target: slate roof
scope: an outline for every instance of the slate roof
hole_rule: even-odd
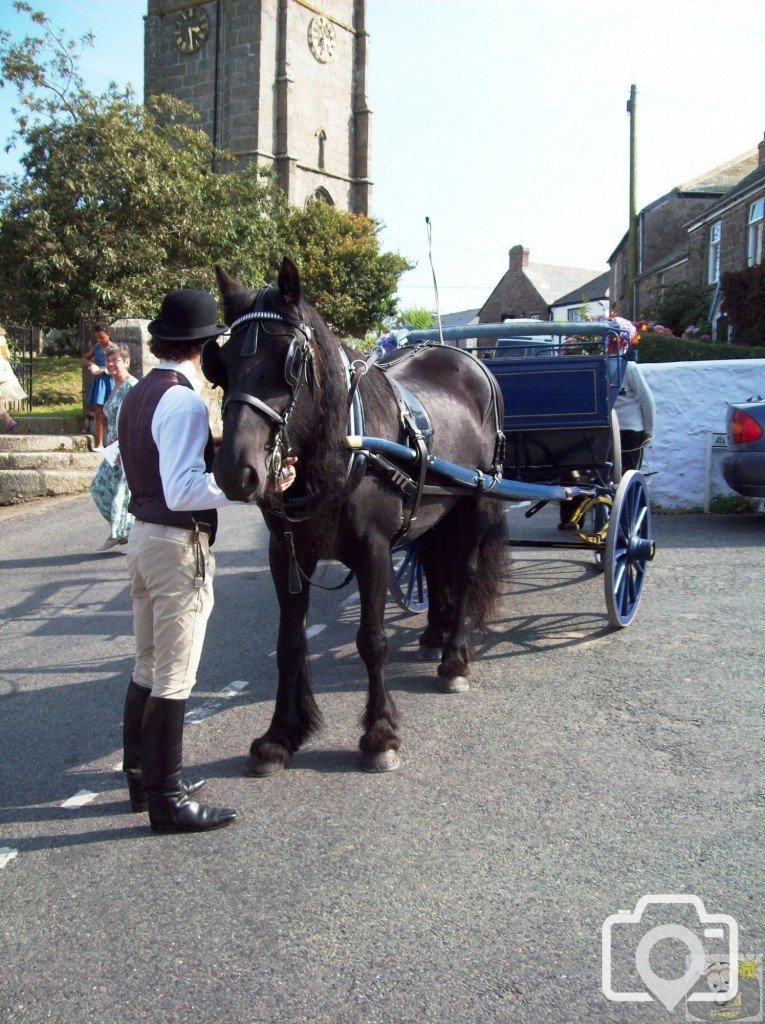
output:
[[[609,272],[606,271],[565,295],[556,299],[550,305],[582,304],[586,300],[593,301],[608,296]]]
[[[480,311],[479,309],[472,309],[441,315],[442,328],[448,327],[465,326],[469,325],[473,320],[477,318]]]
[[[727,205],[739,195],[743,195],[751,188],[762,182],[765,183],[765,163],[754,168],[747,176],[742,179],[723,196],[720,200],[707,210],[703,217],[706,219],[719,208]]]
[[[686,193],[706,193],[715,192],[724,193],[736,186],[744,176],[749,174],[752,170],[757,169],[758,157],[758,148],[746,152],[715,168],[705,172],[698,176],[676,187],[675,191]]]
[[[563,296],[581,289],[587,284],[592,282],[594,271],[590,269],[534,263],[530,263],[522,269],[525,274],[540,294],[548,306],[559,304],[558,296]]]

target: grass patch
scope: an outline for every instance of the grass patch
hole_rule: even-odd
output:
[[[33,374],[32,391],[33,411],[41,415],[56,415],[67,414],[61,410],[82,412],[82,364],[77,356],[37,356],[33,362]]]

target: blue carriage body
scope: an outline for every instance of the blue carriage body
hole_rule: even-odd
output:
[[[505,404],[503,427],[507,441],[505,472],[523,480],[554,480],[575,470],[601,469],[610,459],[613,440],[612,409],[623,378],[625,356],[610,354],[609,349],[616,336],[608,324],[516,320],[500,324],[483,324],[444,329],[442,338],[446,344],[471,340],[470,350],[485,363],[499,383]],[[411,332],[405,338],[406,345],[442,339],[437,329]]]

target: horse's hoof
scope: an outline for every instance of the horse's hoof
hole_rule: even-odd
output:
[[[256,777],[261,778],[270,776],[281,772],[285,766],[283,762],[279,761],[268,761],[251,756],[247,760],[245,764],[244,774],[249,777]]]
[[[459,693],[469,691],[470,687],[468,680],[463,676],[459,675],[443,676],[438,676],[437,685],[439,691],[443,693]]]
[[[424,645],[420,645],[418,653],[419,660],[427,662],[440,661],[442,653],[442,647],[432,647]]]
[[[393,771],[399,768],[401,761],[397,751],[390,749],[385,751],[368,753],[362,753],[360,761],[360,766],[363,771],[371,773],[379,773]]]

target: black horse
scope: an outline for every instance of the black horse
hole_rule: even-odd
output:
[[[230,338],[222,347],[210,342],[202,356],[206,377],[224,390],[223,438],[214,465],[215,478],[229,499],[259,503],[270,531],[269,560],[280,608],[277,660],[279,679],[274,715],[267,732],[251,743],[249,772],[263,776],[278,771],[322,722],[311,690],[305,627],[312,575],[319,559],[338,559],[357,575],[361,609],[356,645],[368,672],[368,696],[360,745],[364,770],[385,771],[399,767],[398,713],[382,677],[388,648],[383,624],[392,545],[407,528],[426,573],[429,595],[428,625],[419,641],[423,649],[440,653],[439,688],[447,692],[467,689],[469,653],[465,633],[466,615],[481,629],[498,596],[505,549],[502,504],[485,497],[460,493],[422,496],[414,515],[411,466],[408,487],[394,464],[350,454],[346,446],[350,402],[348,362],[363,358],[336,338],[312,307],[301,299],[300,278],[293,262],[284,259],[276,288],[249,291],[216,267]],[[478,360],[446,346],[426,346],[393,362],[386,372],[372,366],[358,384],[365,435],[400,441],[402,410],[392,379],[417,396],[433,422],[433,453],[465,466],[490,471],[497,456],[497,424],[502,422],[501,396]],[[298,456],[296,483],[282,498],[267,488],[287,452]]]

